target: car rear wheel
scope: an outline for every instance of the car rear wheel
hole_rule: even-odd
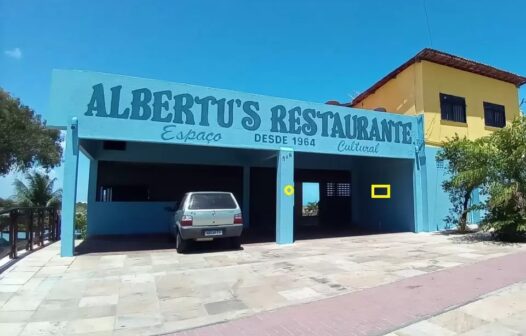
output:
[[[183,253],[185,252],[187,248],[188,242],[184,240],[181,236],[180,232],[177,232],[176,241],[176,249],[178,253]]]
[[[241,247],[241,237],[239,236],[237,237],[231,237],[230,239],[231,247],[234,249],[240,249]]]

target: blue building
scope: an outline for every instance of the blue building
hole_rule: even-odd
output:
[[[317,183],[319,187],[318,215],[314,226],[334,232],[340,230],[360,230],[370,232],[423,232],[436,230],[435,219],[430,217],[430,198],[436,199],[435,189],[443,177],[430,176],[429,164],[435,166],[434,153],[425,143],[424,114],[387,113],[343,105],[313,103],[184,84],[93,72],[57,70],[53,72],[49,125],[66,130],[66,139],[62,217],[62,256],[74,255],[74,218],[79,152],[84,153],[91,160],[88,195],[88,236],[135,234],[168,233],[172,212],[166,211],[188,191],[217,190],[234,192],[242,208],[246,231],[254,235],[267,235],[280,244],[292,243],[304,227],[312,226],[312,218],[306,218],[302,210],[302,183]],[[374,185],[383,185],[378,197],[374,197],[371,190]],[[440,207],[447,210],[448,202],[441,202]]]
[[[62,256],[73,256],[73,230],[78,158],[80,150],[91,160],[88,199],[88,235],[168,233],[171,213],[165,209],[181,198],[185,192],[193,190],[231,190],[241,203],[247,228],[252,231],[272,232],[277,243],[292,243],[294,239],[294,223],[301,219],[301,182],[320,182],[320,220],[329,225],[353,225],[361,228],[388,231],[426,231],[425,179],[422,117],[396,115],[188,85],[82,71],[55,71],[53,75],[49,124],[66,130],[65,168],[62,219]],[[371,199],[371,184],[391,184],[391,199]],[[290,193],[290,186],[296,187],[296,192]]]

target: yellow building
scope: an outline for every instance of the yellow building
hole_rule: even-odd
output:
[[[526,78],[496,68],[432,49],[424,49],[416,55],[380,80],[349,103],[343,105],[350,107],[376,110],[409,115],[424,114],[426,145],[438,145],[455,134],[473,139],[487,135],[491,132],[512,122],[519,114],[518,88],[526,82]]]

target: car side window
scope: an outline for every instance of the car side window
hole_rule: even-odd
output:
[[[179,210],[183,210],[184,205],[187,198],[187,195],[185,195],[181,201],[179,205],[178,211]]]

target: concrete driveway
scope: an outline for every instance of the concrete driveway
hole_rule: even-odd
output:
[[[108,335],[149,335],[171,332],[254,314],[261,311],[322,299],[452,267],[475,262],[524,250],[526,246],[491,243],[467,237],[426,234],[401,233],[298,241],[290,246],[279,246],[273,243],[249,244],[239,251],[220,250],[178,256],[174,249],[86,254],[71,258],[60,258],[58,242],[24,258],[0,276],[0,334],[19,335],[59,335],[63,334]]]

